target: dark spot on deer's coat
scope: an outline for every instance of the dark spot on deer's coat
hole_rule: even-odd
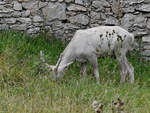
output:
[[[115,33],[115,30],[113,30],[113,33]]]
[[[119,41],[123,42],[122,36],[118,35],[117,36],[117,41]]]
[[[109,37],[111,37],[111,33],[109,33]]]
[[[110,41],[108,41],[108,46],[110,50],[111,43],[110,45]]]
[[[106,31],[106,35],[110,32]]]
[[[100,38],[102,38],[103,34],[100,34]]]
[[[101,51],[97,48],[96,47],[96,52],[100,52]]]
[[[108,31],[106,31],[106,37],[108,37]]]

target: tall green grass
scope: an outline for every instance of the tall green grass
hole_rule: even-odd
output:
[[[119,86],[120,74],[119,68],[117,64],[116,60],[109,57],[99,59],[99,67],[101,83],[97,85],[95,79],[91,73],[92,70],[89,64],[87,76],[85,80],[80,78],[80,64],[77,62],[70,66],[64,77],[62,81],[56,81],[51,78],[51,74],[41,63],[39,54],[41,49],[44,51],[46,60],[49,64],[55,64],[61,52],[62,52],[66,45],[59,41],[54,39],[51,35],[51,37],[46,34],[42,33],[38,36],[34,37],[29,36],[22,33],[18,33],[10,31],[6,32],[2,31],[4,32],[0,32],[0,113],[94,113],[94,110],[91,106],[94,100],[96,100],[101,103],[104,104],[103,113],[112,113],[112,101],[116,101],[119,97],[124,103],[124,113],[150,113],[150,62],[144,61],[139,54],[135,53],[131,53],[128,57],[129,60],[133,65],[135,69],[135,83],[132,85],[130,84],[128,78],[124,86]]]

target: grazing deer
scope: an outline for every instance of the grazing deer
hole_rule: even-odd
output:
[[[126,55],[127,52],[133,49],[136,44],[134,40],[134,35],[130,33],[124,29],[118,26],[101,26],[92,28],[88,29],[82,30],[77,30],[74,36],[68,45],[65,49],[61,54],[59,59],[58,60],[56,65],[50,65],[45,62],[44,57],[42,51],[41,52],[41,59],[46,65],[46,66],[52,70],[53,74],[57,79],[61,79],[62,78],[67,67],[75,61],[77,61],[81,63],[81,68],[82,76],[85,77],[86,73],[86,67],[88,60],[93,67],[94,75],[96,78],[97,82],[99,82],[99,78],[98,63],[97,58],[101,56],[115,54],[117,60],[121,71],[121,78],[120,82],[121,84],[125,82],[126,75],[128,74],[130,78],[130,82],[133,83],[134,81],[134,69],[130,63],[128,61]]]

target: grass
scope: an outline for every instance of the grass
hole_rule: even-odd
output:
[[[53,37],[49,37],[45,34],[41,33],[38,37],[31,37],[25,34],[12,32],[13,31],[6,32],[2,31],[4,32],[0,32],[0,113],[93,113],[95,112],[91,105],[95,99],[96,100],[104,105],[102,113],[119,113],[117,112],[113,112],[111,107],[112,105],[112,101],[117,101],[118,97],[124,102],[123,109],[124,113],[150,113],[150,62],[145,61],[141,59],[141,56],[135,53],[128,55],[129,60],[133,65],[135,69],[135,82],[132,86],[128,80],[123,86],[119,87],[120,74],[118,66],[116,60],[109,57],[99,59],[99,69],[101,77],[101,84],[96,84],[95,78],[91,74],[91,68],[88,64],[88,74],[85,80],[80,78],[80,64],[76,62],[69,68],[64,77],[62,81],[54,81],[51,77],[51,73],[44,68],[41,63],[39,56],[40,50],[44,50],[46,61],[50,64],[55,64],[60,54],[66,46],[57,40],[53,40]]]

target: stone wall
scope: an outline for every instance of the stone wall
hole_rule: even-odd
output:
[[[78,29],[84,29],[96,26],[103,25],[119,25],[131,32],[132,32],[137,36],[141,36],[143,41],[144,46],[142,52],[142,54],[146,56],[150,56],[150,0],[0,0],[0,30],[5,30],[10,29],[27,32],[29,34],[37,34],[41,30],[47,29],[53,32],[57,38],[70,39],[74,33]]]

